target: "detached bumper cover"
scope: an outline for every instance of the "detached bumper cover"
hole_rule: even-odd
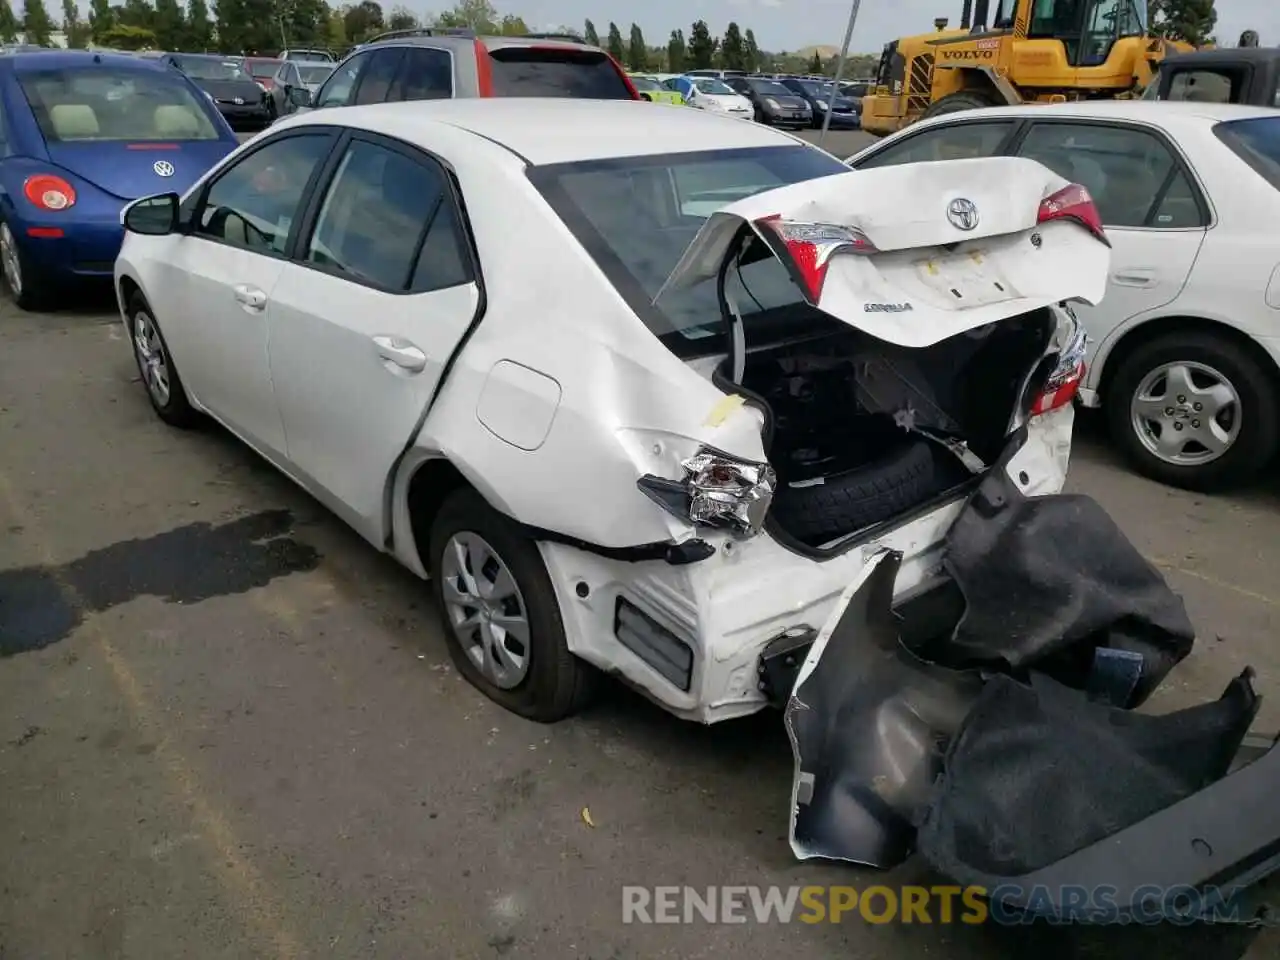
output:
[[[870,559],[862,576],[847,589],[805,658],[784,713],[795,759],[790,839],[795,854],[892,868],[917,849],[932,866],[959,882],[982,887],[1005,909],[1086,922],[1153,915],[1153,901],[1176,891],[1247,886],[1280,868],[1280,749],[1272,747],[1253,763],[1226,775],[1259,706],[1248,670],[1217,701],[1159,717],[1130,713],[1191,649],[1191,627],[1181,602],[1092,500],[1074,496],[1025,498],[998,464],[983,481],[948,536],[947,569],[964,595],[967,609],[953,636],[912,650],[903,645],[890,605],[899,556],[885,550]],[[1197,893],[1196,910],[1215,912],[1215,894]]]

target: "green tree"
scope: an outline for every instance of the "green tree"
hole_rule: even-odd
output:
[[[717,40],[711,36],[707,23],[703,20],[697,20],[692,24],[687,46],[687,64],[690,69],[706,69],[712,67],[717,49]]]
[[[629,41],[627,51],[627,64],[632,71],[643,71],[648,69],[649,53],[641,28],[634,23],[630,25]]]
[[[720,54],[721,64],[724,69],[745,70],[746,66],[745,48],[739,25],[735,22],[730,22],[720,45]]]
[[[815,50],[809,60],[807,69],[809,74],[816,75],[821,75],[824,71],[824,67],[819,51]]]
[[[478,33],[491,34],[498,32],[498,12],[489,0],[458,0],[454,7],[437,18],[439,26],[471,29]]]
[[[278,21],[273,27],[277,45],[283,43],[287,46],[315,45],[326,43],[329,12],[328,4],[321,0],[287,0],[287,2],[277,5],[275,11]],[[284,38],[279,36],[283,26]],[[401,6],[397,10],[407,13]],[[417,26],[416,17],[412,25]]]
[[[206,0],[188,0],[187,11],[186,39],[183,49],[204,52],[210,50],[213,44],[213,25],[210,18],[209,10]]]
[[[43,46],[52,46],[53,23],[42,0],[26,0],[24,5],[23,28],[27,43]]]
[[[372,0],[363,0],[360,3],[342,8],[343,26],[347,42],[355,44],[365,41],[385,29],[382,7]],[[440,22],[442,26],[462,26],[462,24]],[[439,21],[443,21],[446,15],[442,15]]]
[[[1197,47],[1212,42],[1217,16],[1213,0],[1161,0],[1160,7],[1162,34],[1171,39],[1184,41]]]
[[[154,11],[148,0],[125,0],[122,6],[113,6],[114,20],[117,24],[132,26],[145,29],[154,33],[152,26]]]
[[[516,15],[508,14],[503,16],[498,31],[502,36],[523,36],[529,34],[529,29],[522,17]]]
[[[610,21],[607,38],[606,48],[610,55],[616,60],[621,63],[625,55],[620,31],[616,23]]]
[[[403,30],[416,28],[420,25],[418,18],[414,13],[403,6],[395,6],[386,21],[387,29],[392,30]]]
[[[88,20],[91,37],[95,43],[100,44],[104,43],[103,38],[104,34],[111,29],[115,21],[114,15],[110,5],[110,0],[91,0],[90,9]]]
[[[124,24],[116,24],[104,33],[102,43],[106,46],[116,49],[125,50],[141,50],[155,47],[156,39],[154,33],[148,29]]]
[[[67,42],[67,46],[72,49],[82,49],[86,47],[89,39],[89,30],[87,25],[80,20],[78,5],[75,0],[63,0],[63,29]]]
[[[667,47],[667,70],[673,73],[682,73],[685,67],[686,45],[682,30],[672,30],[670,36]]]
[[[743,50],[745,69],[751,72],[757,71],[761,64],[761,53],[752,29],[748,28],[745,32],[743,43]]]
[[[331,9],[328,13],[325,34],[325,41],[328,47],[336,51],[341,51],[347,47],[348,43],[343,12],[338,9]]]
[[[586,19],[584,25],[584,39],[587,44],[600,47],[600,39],[594,24],[590,19]]]
[[[20,25],[8,0],[0,0],[0,41],[11,43],[16,41],[20,29]]]
[[[176,0],[155,0],[155,9],[152,21],[152,28],[158,45],[161,49],[172,50],[183,49],[187,38],[186,22],[184,12]]]

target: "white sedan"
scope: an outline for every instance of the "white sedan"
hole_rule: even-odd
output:
[[[1168,484],[1206,490],[1247,481],[1274,458],[1280,445],[1280,246],[1275,242],[1280,215],[1280,114],[1269,108],[1221,104],[1099,101],[1082,103],[985,109],[949,114],[916,125],[865,150],[847,162],[859,170],[959,157],[1018,155],[1038,160],[1060,175],[1086,186],[1096,202],[1115,252],[1106,297],[1098,307],[1078,311],[1091,337],[1090,367],[1079,397],[1086,406],[1103,406],[1115,441],[1142,473]]]
[[[1030,160],[991,159],[853,174],[832,156],[767,127],[643,104],[524,99],[374,105],[291,116],[231,154],[185,196],[148,197],[125,210],[126,239],[115,269],[120,308],[151,404],[163,420],[185,428],[210,414],[409,570],[432,580],[451,652],[463,675],[499,704],[540,721],[559,719],[581,702],[596,667],[624,679],[679,716],[709,722],[754,712],[770,699],[757,680],[763,650],[797,629],[817,629],[879,548],[902,552],[897,594],[921,593],[938,575],[944,538],[980,473],[1001,468],[1024,494],[1055,493],[1064,483],[1084,336],[1062,301],[1097,301],[1110,261],[1088,194]]]

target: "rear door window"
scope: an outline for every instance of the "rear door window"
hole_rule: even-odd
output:
[[[1178,71],[1171,76],[1165,100],[1219,103],[1241,102],[1247,73],[1240,70],[1223,70],[1199,69]]]
[[[412,48],[407,51],[398,76],[392,89],[389,100],[416,100],[447,99],[453,97],[453,74],[452,57],[447,51],[433,48]]]
[[[1181,168],[1165,143],[1152,133],[1135,127],[1101,124],[1054,123],[1040,122],[1033,125],[1017,151],[1020,155],[1037,160],[1062,177],[1085,187],[1093,198],[1104,224],[1109,227],[1182,227],[1202,225],[1198,212],[1195,223],[1185,223],[1185,213],[1171,214],[1156,207],[1171,192],[1193,190],[1190,182],[1174,183]],[[1158,220],[1162,216],[1171,216],[1170,220]]]
[[[935,127],[905,138],[856,163],[858,170],[908,163],[999,156],[1002,147],[1012,132],[1014,124],[1012,120],[965,122]]]
[[[316,99],[316,107],[328,107],[345,106],[351,103],[356,84],[364,70],[369,64],[372,55],[368,53],[361,53],[350,58],[339,67],[321,89]]]
[[[1280,117],[1259,117],[1217,124],[1214,130],[1215,134],[1226,146],[1273,186],[1280,190]]]
[[[393,48],[376,51],[372,54],[372,61],[361,79],[356,92],[355,103],[359,105],[385,102],[389,98],[390,91],[405,52],[403,48]]]
[[[607,55],[599,51],[542,47],[501,47],[490,51],[494,95],[501,97],[549,97],[630,100],[633,96],[615,64]]]

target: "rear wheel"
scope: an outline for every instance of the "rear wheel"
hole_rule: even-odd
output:
[[[519,715],[540,722],[554,722],[571,715],[588,701],[595,678],[592,669],[569,651],[558,600],[536,544],[470,489],[461,489],[446,498],[430,531],[428,551],[432,581],[450,655],[460,673],[491,700]]]
[[[931,105],[922,115],[922,119],[973,109],[988,107],[997,105],[995,100],[986,94],[976,91],[962,91],[942,98]]]
[[[1267,370],[1241,345],[1212,333],[1188,332],[1164,336],[1141,345],[1121,363],[1107,387],[1104,406],[1113,439],[1140,472],[1164,484],[1207,492],[1249,481],[1272,459],[1280,442],[1280,398],[1274,369]]]
[[[16,305],[23,310],[32,311],[48,306],[48,292],[7,221],[0,221],[0,260],[5,286]]]

